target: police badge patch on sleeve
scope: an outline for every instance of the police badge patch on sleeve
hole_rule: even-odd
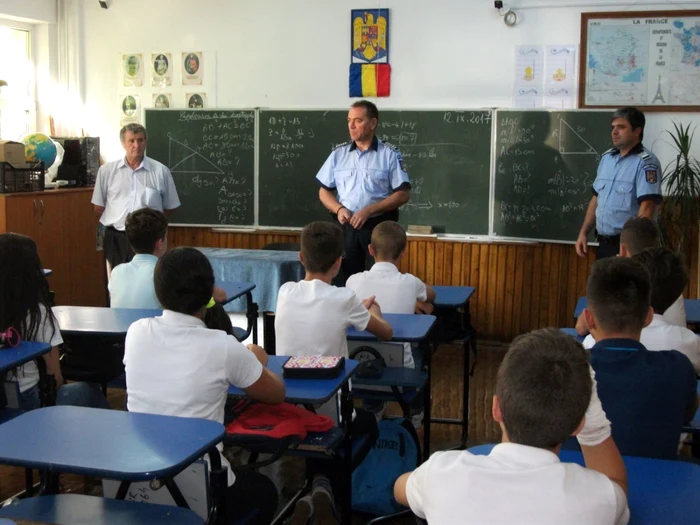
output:
[[[645,170],[645,175],[647,183],[654,184],[657,182],[657,170],[658,169],[654,168],[653,169],[649,169]]]
[[[400,154],[398,157],[400,168],[404,173],[407,173],[407,170],[404,159],[403,158]]]

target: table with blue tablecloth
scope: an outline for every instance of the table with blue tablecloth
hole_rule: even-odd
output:
[[[254,283],[257,287],[252,291],[253,299],[261,311],[275,311],[278,291],[282,284],[291,281],[298,281],[304,278],[304,269],[299,260],[297,252],[289,251],[234,249],[210,248],[198,248],[208,259],[212,265],[216,281],[239,282]],[[246,306],[245,297],[233,301],[225,306],[226,310],[232,312],[246,312]]]

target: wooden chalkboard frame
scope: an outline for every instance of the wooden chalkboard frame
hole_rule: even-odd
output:
[[[581,14],[581,35],[579,59],[579,109],[609,109],[624,105],[624,104],[586,104],[587,94],[586,90],[588,70],[588,57],[589,39],[588,28],[590,20],[631,19],[646,19],[679,17],[686,18],[697,18],[697,22],[700,22],[700,10],[656,10],[652,11],[630,11],[592,12]],[[643,111],[660,112],[695,112],[700,111],[700,105],[673,105],[664,103],[656,105],[636,105],[637,108]],[[700,68],[698,68],[697,84],[700,84]]]

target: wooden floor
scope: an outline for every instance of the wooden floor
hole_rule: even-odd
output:
[[[469,425],[469,445],[499,441],[501,432],[491,418],[491,405],[496,373],[506,349],[505,345],[484,342],[479,344],[475,370],[470,382]],[[433,358],[433,375],[432,408],[434,417],[458,417],[461,412],[462,372],[463,352],[460,346],[445,344],[438,346]],[[280,493],[282,502],[287,501],[303,481],[303,463],[293,458],[286,458],[262,470],[274,481]],[[16,494],[24,488],[24,470],[12,467],[0,467],[0,502]],[[75,475],[61,476],[61,491],[68,492],[102,495],[100,480]],[[459,442],[460,432],[459,427],[433,424],[432,429],[432,451],[453,447]],[[111,390],[107,398],[114,409],[123,408],[123,390]],[[239,458],[239,452],[226,450],[226,455],[235,460]],[[415,525],[413,518],[393,523]],[[358,518],[355,523],[364,522]]]

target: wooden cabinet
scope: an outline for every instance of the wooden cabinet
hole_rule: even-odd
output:
[[[102,252],[96,251],[96,222],[90,202],[93,188],[51,190],[43,192],[6,194],[0,195],[0,232],[15,232],[29,236],[36,241],[43,266],[52,270],[49,282],[56,295],[56,304],[102,306],[106,305],[104,258]]]

